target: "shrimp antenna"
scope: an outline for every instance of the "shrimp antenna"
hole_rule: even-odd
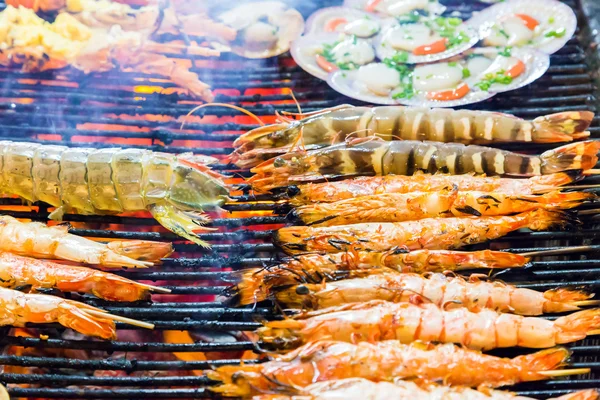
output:
[[[107,312],[96,310],[86,309],[82,310],[87,314],[97,317],[125,323],[131,325],[152,330],[156,326],[153,324],[128,318],[107,313]]]
[[[185,116],[180,128],[181,131],[183,129],[187,118],[200,109],[207,107],[215,107],[219,106],[233,109],[241,112],[249,116],[258,122],[260,126],[265,126],[265,123],[257,116],[251,112],[241,107],[225,103],[207,103],[198,106],[194,108],[189,112]]]
[[[299,114],[302,115],[302,110],[300,104],[297,100],[292,89],[290,87],[290,94],[295,103],[297,107],[298,111]]]

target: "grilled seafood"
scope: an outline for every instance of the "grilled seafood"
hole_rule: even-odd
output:
[[[563,348],[555,348],[513,358],[500,358],[449,344],[441,345],[434,345],[417,342],[405,345],[397,341],[386,341],[374,343],[363,342],[356,344],[328,341],[310,343],[269,362],[253,365],[238,365],[224,366],[206,372],[210,378],[224,383],[211,389],[224,395],[233,397],[269,393],[285,393],[291,389],[305,387],[313,383],[348,378],[364,378],[375,382],[406,378],[443,381],[447,384],[475,387],[495,387],[513,384],[520,382],[542,380],[553,374],[551,370],[565,364],[570,352]]]
[[[274,235],[274,243],[290,254],[305,252],[335,252],[346,251],[353,247],[358,250],[385,251],[403,246],[409,250],[428,249],[453,249],[498,238],[518,229],[527,228],[535,231],[566,227],[572,222],[567,214],[560,212],[552,212],[542,209],[538,209],[513,216],[487,217],[440,218],[430,218],[414,221],[387,223],[364,223],[349,225],[326,227],[316,227],[296,226],[280,228]]]
[[[395,272],[413,272],[418,273],[430,271],[455,271],[478,268],[500,268],[523,267],[529,262],[528,258],[517,254],[487,250],[467,252],[444,250],[420,250],[409,252],[401,248],[397,248],[384,252],[351,250],[347,252],[328,254],[306,254],[293,257],[279,265],[260,269],[256,268],[243,270],[238,273],[239,283],[231,289],[240,305],[251,304],[271,298],[273,294],[292,285],[305,284],[317,284],[338,279],[367,276],[378,273]]]
[[[472,349],[488,350],[496,348],[513,347],[546,348],[583,339],[589,334],[600,333],[600,309],[583,310],[551,321],[538,317],[526,317],[518,315],[500,313],[485,308],[476,313],[461,307],[448,310],[443,309],[434,304],[393,303],[379,300],[375,300],[364,303],[348,304],[342,306],[301,314],[294,319],[268,322],[265,327],[258,329],[257,333],[263,341],[287,348],[319,340],[335,340],[356,343],[362,341],[398,340],[405,344],[418,340],[429,342],[455,343],[464,345]]]
[[[473,172],[480,174],[528,177],[549,174],[577,169],[589,169],[594,167],[598,160],[597,154],[600,149],[600,141],[587,141],[569,144],[546,152],[539,156],[528,156],[497,149],[471,145],[467,146],[455,143],[407,141],[362,140],[330,146],[325,148],[306,152],[291,152],[265,162],[250,170],[256,174],[248,180],[256,191],[266,191],[276,187],[308,182],[361,175],[413,175],[416,171],[439,172],[458,174]]]
[[[118,66],[124,69],[131,68],[139,72],[163,75],[191,93],[189,94],[211,102],[214,97],[208,85],[200,81],[197,75],[175,61],[159,53],[185,50],[190,54],[209,56],[219,56],[219,51],[192,46],[186,48],[175,45],[164,45],[147,40],[147,34],[135,31],[125,31],[118,25],[114,25],[109,28],[91,28],[81,23],[69,13],[60,13],[53,23],[46,22],[28,8],[8,6],[0,15],[0,44],[3,50],[0,56],[0,65],[20,65],[25,72],[34,72],[62,68],[70,65],[86,73],[108,71]]]
[[[306,205],[292,211],[292,215],[307,225],[316,226],[325,226],[340,225],[364,222],[395,222],[410,221],[433,217],[443,217],[472,215],[477,216],[495,216],[508,215],[540,209],[568,209],[576,207],[587,201],[596,199],[596,195],[591,193],[575,192],[569,193],[551,192],[541,196],[533,195],[508,195],[492,192],[459,192],[456,185],[452,188],[445,188],[437,192],[387,193],[360,197],[330,203]]]
[[[587,111],[565,112],[538,117],[530,122],[508,114],[471,110],[434,109],[420,107],[387,106],[377,107],[353,107],[349,105],[343,105],[336,108],[323,110],[299,120],[282,118],[280,123],[259,127],[240,136],[234,143],[235,150],[231,159],[239,166],[251,166],[265,160],[265,156],[274,156],[288,151],[290,146],[298,142],[308,146],[326,146],[344,141],[348,138],[360,138],[374,136],[387,140],[428,140],[448,142],[459,142],[467,144],[482,144],[502,142],[535,142],[542,143],[565,142],[588,137],[589,133],[587,129],[591,122],[594,114]]]
[[[414,382],[398,380],[394,382],[374,382],[361,378],[349,378],[347,379],[335,380],[315,383],[304,388],[295,395],[264,395],[254,396],[251,400],[337,400],[341,399],[352,400],[390,400],[412,400],[416,399],[425,400],[534,400],[527,397],[518,396],[513,393],[488,389],[483,391],[474,390],[466,387],[451,387],[429,383],[420,385]],[[599,393],[591,389],[569,394],[553,400],[596,400]]]
[[[318,309],[338,306],[349,303],[356,303],[374,300],[383,300],[393,302],[410,302],[417,296],[421,296],[424,301],[430,302],[447,310],[463,307],[473,312],[478,312],[484,309],[490,309],[500,312],[531,316],[547,313],[562,312],[578,310],[582,305],[598,304],[600,301],[588,300],[594,296],[579,290],[571,290],[562,288],[540,292],[534,290],[521,288],[499,282],[484,282],[474,274],[468,281],[459,276],[450,276],[440,273],[431,273],[423,275],[407,273],[400,274],[392,273],[377,273],[366,277],[311,284],[302,284],[286,288],[274,294],[276,301],[285,306],[293,308]]]
[[[150,292],[169,293],[170,290],[140,283],[109,273],[89,268],[65,265],[43,260],[39,260],[20,256],[5,252],[0,252],[0,286],[7,288],[17,288],[30,285],[33,289],[46,288],[55,288],[64,292],[90,293],[104,300],[132,302],[147,299]]]
[[[187,154],[178,156],[138,149],[107,148],[103,149],[71,148],[27,143],[1,141],[0,146],[0,191],[5,194],[16,195],[30,202],[43,201],[57,208],[49,218],[60,219],[64,213],[73,212],[81,214],[115,214],[126,211],[137,211],[148,210],[157,221],[167,229],[202,246],[209,246],[195,234],[208,229],[200,226],[210,220],[203,214],[204,208],[216,208],[227,199],[228,190],[218,174],[211,171],[201,162],[205,159]]]
[[[126,267],[133,268],[143,268],[153,265],[152,261],[156,261],[172,252],[172,245],[168,243],[136,241],[113,242],[106,244],[97,242],[69,233],[66,225],[50,227],[38,222],[23,223],[10,216],[0,216],[0,251],[8,251],[19,255],[39,258],[67,260],[80,263],[93,264],[116,268]],[[139,256],[149,261],[144,261],[132,258]]]
[[[152,329],[153,325],[111,315],[100,309],[82,303],[53,296],[37,294],[26,294],[15,290],[0,288],[0,326],[10,326],[23,327],[28,323],[58,323],[85,335],[93,336],[111,340],[116,339],[115,319],[121,321]]]
[[[453,175],[437,174],[433,175],[420,173],[410,176],[395,175],[360,177],[338,181],[318,183],[310,183],[288,188],[287,193],[290,204],[297,206],[316,203],[328,203],[357,197],[388,193],[436,192],[448,186],[457,185],[460,191],[498,192],[513,195],[529,195],[558,189],[562,186],[579,180],[582,176],[578,170],[571,171],[533,177],[526,179],[519,179],[479,176],[471,174]]]

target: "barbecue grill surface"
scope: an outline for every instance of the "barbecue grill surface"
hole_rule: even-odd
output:
[[[73,233],[96,238],[124,238],[175,241],[176,253],[161,266],[141,271],[127,271],[119,274],[133,279],[157,281],[174,291],[152,303],[110,303],[90,297],[71,296],[121,315],[156,323],[156,332],[149,334],[145,342],[127,341],[103,342],[76,337],[61,338],[59,326],[39,328],[52,339],[12,337],[8,328],[0,328],[0,344],[53,349],[94,350],[94,359],[0,355],[0,365],[49,368],[49,374],[0,374],[0,383],[34,383],[32,388],[12,388],[9,393],[16,398],[196,398],[213,397],[206,388],[210,383],[204,376],[153,376],[164,370],[200,370],[238,361],[239,352],[254,348],[249,341],[237,341],[226,331],[250,331],[260,326],[257,316],[275,318],[276,314],[271,304],[259,305],[255,308],[234,309],[215,299],[232,281],[231,270],[272,264],[280,255],[270,243],[270,232],[285,222],[285,217],[272,215],[273,204],[268,196],[253,196],[240,191],[235,197],[238,201],[223,207],[229,212],[212,222],[220,230],[201,236],[213,245],[212,251],[204,251],[161,229],[150,216],[90,216],[68,215],[64,219],[73,223]],[[117,71],[87,75],[73,69],[27,74],[14,69],[2,68],[0,79],[0,135],[2,139],[88,147],[124,146],[179,153],[193,150],[221,158],[230,153],[232,142],[236,135],[256,126],[255,121],[227,108],[205,108],[196,114],[205,117],[192,119],[180,131],[181,119],[198,103],[178,90],[173,84],[156,76]],[[345,103],[361,104],[339,95],[297,67],[288,55],[273,59],[254,61],[226,55],[217,61],[178,54],[196,64],[195,71],[216,90],[217,101],[243,106],[259,116],[272,116],[275,110],[297,110],[288,93],[291,87],[305,112]],[[564,1],[577,10],[580,20],[577,36],[552,57],[551,69],[540,80],[520,90],[503,94],[469,108],[502,111],[526,118],[560,111],[585,109],[598,112],[593,69],[598,59],[595,50],[586,50],[591,40],[579,0]],[[589,216],[585,216],[582,230],[574,232],[519,232],[493,242],[491,248],[528,251],[567,246],[593,245],[591,252],[537,259],[527,271],[503,275],[502,279],[530,288],[541,290],[562,286],[585,286],[600,293],[600,226]],[[600,387],[600,339],[588,339],[573,345],[573,367],[590,367],[593,373],[585,376],[516,386],[515,390],[524,395],[543,398],[559,395],[574,389]],[[27,206],[14,199],[0,199],[3,214],[44,221],[49,213],[43,204]],[[209,361],[146,360],[139,353],[203,352],[223,351],[223,359]],[[172,344],[162,342],[161,330],[195,330],[218,340],[193,344]],[[486,5],[470,0],[463,2],[441,1],[463,17]],[[301,1],[298,8],[306,17],[319,7],[333,5],[338,2]],[[248,172],[232,169],[224,163],[216,167],[235,176],[249,176]],[[596,117],[590,130],[594,138],[600,137],[600,121]],[[111,371],[117,376],[92,376],[96,370]],[[549,147],[536,146],[531,151],[540,151]],[[512,355],[514,349],[496,354]],[[591,179],[585,183],[600,183],[600,179]],[[129,352],[125,358],[114,352]]]

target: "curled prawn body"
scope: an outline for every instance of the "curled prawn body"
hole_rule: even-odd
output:
[[[280,289],[299,284],[317,284],[328,281],[351,277],[360,277],[389,272],[427,272],[457,271],[465,269],[486,268],[502,268],[523,267],[529,262],[528,258],[517,254],[487,250],[468,252],[445,250],[418,250],[410,252],[400,248],[384,252],[370,251],[352,251],[327,254],[305,254],[296,256],[279,265],[267,268],[242,270],[238,273],[240,282],[233,288],[240,305],[252,304],[273,297]]]
[[[497,357],[449,344],[434,345],[417,342],[406,345],[394,340],[374,343],[363,342],[355,344],[332,341],[321,341],[310,343],[269,362],[253,365],[243,365],[223,366],[206,372],[209,378],[223,382],[211,390],[233,397],[269,393],[287,393],[291,389],[305,387],[318,382],[350,378],[364,378],[375,382],[417,378],[429,381],[442,381],[450,385],[462,385],[472,387],[496,387],[520,382],[541,380],[546,379],[546,372],[564,364],[569,356],[569,350],[562,348],[554,348],[510,359]]]
[[[23,223],[10,216],[0,216],[0,236],[4,239],[0,240],[0,250],[20,255],[48,259],[59,259],[81,263],[101,265],[107,267],[118,267],[143,268],[153,265],[153,261],[157,261],[171,253],[173,249],[170,243],[135,241],[122,241],[105,244],[97,242],[69,233],[66,226],[50,226],[36,222]],[[149,260],[143,262],[137,258]]]
[[[530,195],[555,190],[562,186],[573,182],[582,178],[580,171],[572,171],[521,179],[479,176],[471,174],[455,175],[417,173],[411,176],[393,175],[360,177],[338,181],[318,183],[309,183],[288,189],[289,203],[298,206],[317,203],[327,203],[359,197],[388,193],[435,192],[454,185],[461,191],[497,192],[514,195]]]
[[[385,251],[404,246],[407,250],[430,249],[453,249],[498,238],[518,229],[545,230],[557,227],[566,227],[573,222],[567,214],[538,209],[511,216],[446,218],[427,218],[416,221],[371,223],[362,223],[349,225],[320,227],[295,226],[281,228],[274,235],[274,242],[289,254],[307,252],[324,252],[333,253],[353,249],[359,250]]]
[[[234,143],[235,151],[232,158],[240,166],[253,166],[264,160],[264,154],[285,153],[294,143],[300,143],[306,146],[325,146],[352,139],[376,136],[385,140],[428,140],[444,142],[456,142],[468,144],[485,144],[503,142],[531,142],[544,143],[565,142],[588,137],[587,129],[591,122],[594,114],[588,111],[566,112],[539,117],[532,121],[527,121],[507,114],[470,110],[432,109],[419,107],[388,106],[384,107],[355,107],[344,105],[332,109],[324,110],[297,121],[284,119],[279,123],[257,128],[241,136]]]
[[[352,304],[301,314],[297,320],[272,321],[256,332],[263,341],[286,347],[295,346],[319,340],[336,340],[354,343],[364,341],[398,340],[404,343],[410,343],[416,340],[462,344],[472,349],[483,350],[516,346],[534,348],[545,348],[582,339],[600,328],[600,309],[583,310],[551,321],[537,317],[526,317],[518,315],[501,313],[487,309],[483,309],[476,313],[469,311],[465,308],[443,309],[434,304],[395,303],[378,300]]]
[[[209,220],[204,214],[206,208],[216,208],[226,200],[229,191],[217,173],[210,171],[204,164],[205,159],[186,154],[179,156],[145,150],[112,148],[100,149],[72,148],[15,142],[1,141],[0,146],[0,190],[7,195],[16,195],[30,202],[42,201],[58,208],[49,216],[54,219],[60,219],[64,213],[95,214],[115,214],[123,212],[147,210],[165,228],[198,244],[208,246],[195,232],[204,230],[201,226]]]
[[[539,156],[530,156],[493,148],[455,143],[408,141],[387,141],[368,139],[334,145],[316,150],[290,152],[261,164],[251,170],[255,175],[248,180],[256,191],[266,191],[278,187],[326,180],[359,176],[412,175],[419,171],[432,173],[439,172],[454,174],[474,173],[495,176],[530,177],[551,174],[571,170],[594,168],[598,160],[597,154],[600,149],[600,141],[588,141],[573,143],[547,151]]]
[[[104,300],[132,302],[147,299],[152,291],[169,292],[169,290],[143,284],[109,273],[89,268],[59,264],[48,261],[19,256],[5,252],[0,252],[0,286],[7,288],[16,288],[24,286],[30,286],[34,289],[47,288],[54,288],[66,292],[70,291],[82,293],[90,293]]]
[[[8,325],[22,327],[29,323],[58,323],[85,335],[94,336],[106,339],[116,339],[115,321],[100,316],[105,312],[99,309],[82,303],[53,296],[37,294],[26,294],[15,290],[0,288],[0,325],[4,326]]]
[[[579,310],[579,305],[597,304],[589,299],[594,296],[578,290],[560,289],[538,292],[534,290],[521,288],[499,282],[480,281],[475,275],[469,281],[459,276],[450,276],[440,273],[433,273],[424,275],[405,273],[398,274],[388,273],[371,275],[363,278],[346,279],[338,281],[312,284],[301,284],[284,289],[274,294],[277,303],[292,308],[319,309],[374,300],[383,300],[393,302],[409,302],[417,295],[423,299],[447,310],[454,308],[463,307],[472,312],[478,312],[484,309],[489,309],[499,312],[533,316],[548,313]]]
[[[589,193],[561,193],[557,191],[538,196],[534,195],[507,195],[502,193],[488,192],[459,192],[457,186],[445,188],[437,192],[387,193],[348,199],[330,203],[306,205],[293,210],[293,215],[307,225],[318,226],[327,226],[349,224],[361,222],[393,222],[412,221],[426,218],[473,215],[478,216],[494,216],[507,215],[539,209],[568,209],[576,207],[587,201],[596,199],[596,195]]]

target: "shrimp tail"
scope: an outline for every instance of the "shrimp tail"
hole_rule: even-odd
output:
[[[547,301],[544,305],[544,313],[552,313],[579,310],[582,305],[595,305],[600,304],[600,300],[589,300],[595,295],[583,290],[579,289],[559,288],[544,292],[544,297]]]
[[[169,204],[155,204],[150,209],[152,216],[164,227],[170,231],[195,243],[205,248],[210,248],[209,244],[201,239],[196,232],[209,231],[215,230],[213,228],[209,228],[201,226],[211,221],[208,217],[202,214],[196,214],[192,216],[188,213],[184,212]]]
[[[530,220],[528,227],[533,231],[554,230],[560,230],[569,229],[581,224],[581,221],[576,216],[571,213],[563,211],[553,210],[538,209],[533,211],[529,214]]]
[[[82,304],[77,302],[65,301],[59,305],[60,311],[58,322],[63,325],[83,334],[91,336],[97,336],[105,339],[112,340],[116,340],[116,326],[113,320],[91,315],[87,312],[87,307],[82,306]],[[89,310],[98,310],[93,307],[89,307]]]
[[[577,112],[568,111],[542,116],[533,120],[534,132],[533,134],[535,142],[542,143],[550,143],[570,141],[589,137],[590,133],[586,130],[590,125],[595,114],[588,111],[575,111]]]
[[[600,148],[600,141],[591,140],[582,142],[568,144],[545,152],[540,157],[542,163],[541,168],[542,174],[547,174],[569,170],[578,169],[586,170],[594,167],[598,161],[597,155]]]
[[[541,196],[531,195],[518,196],[518,199],[529,202],[537,203],[546,207],[547,208],[570,209],[578,206],[587,201],[594,201],[598,200],[598,196],[596,194],[587,192],[571,192],[563,193],[557,190],[545,194]]]
[[[172,243],[166,242],[161,242],[138,240],[129,240],[127,241],[115,241],[107,243],[107,247],[118,254],[137,260],[155,262],[169,256],[174,251]]]
[[[598,390],[593,389],[586,389],[588,390],[583,390],[561,396],[557,398],[549,399],[552,400],[597,400],[599,396]]]
[[[530,178],[531,182],[533,183],[535,188],[534,192],[540,192],[545,191],[551,189],[557,189],[561,186],[576,182],[584,178],[583,171],[575,169],[557,173],[546,175],[535,176]]]
[[[588,335],[600,333],[600,309],[589,309],[558,318],[554,323],[558,330],[556,341],[558,343],[565,343],[583,339]]]
[[[527,380],[537,380],[546,379],[544,375],[537,373],[540,372],[556,369],[567,363],[567,361],[571,354],[569,349],[562,347],[556,347],[547,349],[530,354],[519,356],[513,360],[519,365],[526,376]]]

